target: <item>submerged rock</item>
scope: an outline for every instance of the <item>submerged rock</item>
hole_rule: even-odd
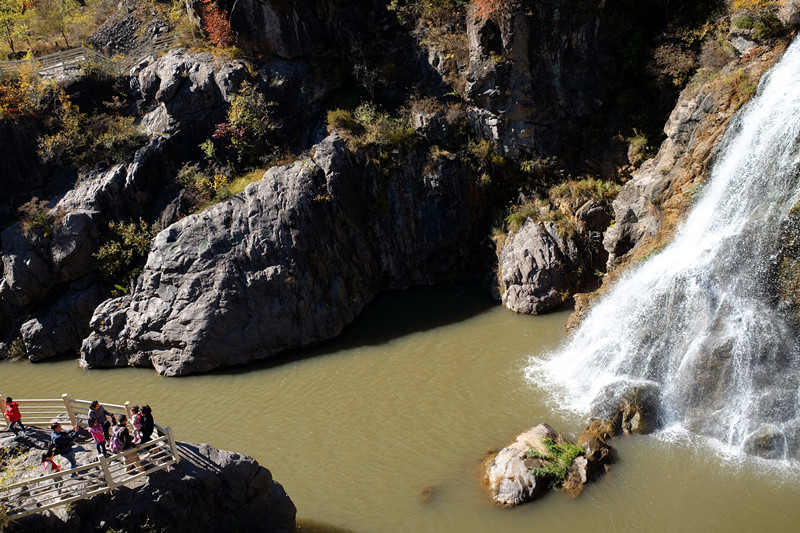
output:
[[[746,438],[744,443],[743,448],[746,453],[766,459],[785,459],[787,451],[787,438],[777,427],[770,425],[764,425]]]
[[[636,382],[618,381],[605,386],[597,395],[590,408],[590,418],[609,421],[613,434],[618,434],[619,432],[644,434],[652,432],[660,427],[659,412],[659,404],[660,390],[658,384],[651,382]]]

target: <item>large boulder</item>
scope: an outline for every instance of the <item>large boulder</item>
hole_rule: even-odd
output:
[[[543,466],[543,462],[539,459],[528,457],[531,449],[543,455],[549,454],[544,442],[549,439],[555,441],[561,438],[557,431],[547,424],[541,424],[519,435],[514,442],[495,455],[489,458],[486,465],[486,481],[493,500],[501,505],[510,506],[526,503],[537,499],[546,493],[549,488],[550,480],[543,476],[538,476],[530,469]]]
[[[499,279],[502,304],[511,310],[521,313],[538,314],[557,307],[576,290],[577,283],[576,266],[570,253],[573,243],[561,237],[552,222],[538,223],[529,218],[520,230],[509,237],[504,244],[499,255]]]
[[[312,345],[338,335],[372,299],[377,290],[435,283],[460,265],[456,251],[470,236],[469,194],[462,163],[454,160],[419,179],[412,165],[399,167],[388,175],[356,158],[341,139],[332,135],[313,149],[310,156],[290,165],[270,169],[263,178],[229,200],[177,222],[156,235],[145,269],[130,296],[102,304],[91,320],[92,334],[82,342],[82,366],[91,367],[124,364],[151,365],[165,375],[180,375],[267,358],[285,350]]]
[[[573,445],[547,423],[539,425],[519,435],[513,443],[485,459],[485,482],[494,501],[504,506],[513,506],[529,502],[539,498],[554,487],[573,497],[577,497],[587,483],[594,481],[607,467],[611,460],[611,448],[604,441],[583,435],[577,446]],[[559,477],[553,472],[564,466],[563,476]]]
[[[538,222],[529,217],[517,232],[512,232],[503,242],[498,252],[498,279],[500,298],[504,306],[518,313],[538,314],[556,308],[578,292],[593,290],[600,284],[600,274],[604,271],[607,255],[601,244],[603,232],[610,220],[610,206],[606,200],[591,199],[575,206],[569,206],[567,202],[555,207],[561,213],[568,213],[566,221],[550,222]]]

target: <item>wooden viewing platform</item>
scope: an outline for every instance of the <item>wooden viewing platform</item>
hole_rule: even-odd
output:
[[[0,79],[7,78],[16,78],[27,68],[33,68],[40,76],[51,76],[63,71],[68,68],[80,68],[84,62],[94,62],[110,72],[118,75],[123,74],[147,57],[169,49],[179,44],[179,36],[174,33],[168,33],[154,38],[151,42],[145,43],[122,57],[109,57],[94,50],[81,47],[55,53],[35,58],[15,61],[0,61]]]
[[[12,479],[13,483],[3,484],[4,478],[0,475],[0,519],[4,513],[10,521],[32,513],[40,512],[114,490],[120,486],[130,484],[156,471],[164,469],[179,462],[178,448],[170,427],[163,428],[156,423],[152,439],[137,448],[127,450],[107,457],[99,456],[97,461],[71,469],[64,469],[60,472],[42,476],[42,467],[24,469],[18,478]],[[51,423],[58,422],[65,426],[88,427],[88,412],[92,401],[69,398],[65,393],[61,399],[25,399],[15,400],[19,405],[26,431],[35,431],[33,427],[44,428],[49,439]],[[100,402],[104,408],[117,417],[125,413],[130,421],[130,402],[120,405]],[[128,472],[125,462],[126,456],[136,458],[142,458],[142,467]],[[90,442],[91,450],[94,455],[94,443]],[[2,424],[7,430],[7,424],[3,418]]]

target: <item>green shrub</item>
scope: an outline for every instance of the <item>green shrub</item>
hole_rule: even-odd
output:
[[[27,353],[26,346],[22,338],[15,338],[10,344],[7,352],[7,356],[9,360],[13,361],[22,359],[26,357]]]
[[[373,103],[365,102],[356,107],[352,112],[340,109],[328,111],[327,115],[328,131],[335,131],[353,145],[357,147],[368,146],[376,146],[380,148],[393,148],[408,147],[414,144],[418,139],[413,127],[406,118],[398,118],[392,117],[387,113],[380,111]]]
[[[350,111],[339,109],[329,110],[327,114],[327,123],[329,132],[336,130],[341,133],[343,132],[352,135],[362,135],[365,131],[364,127],[353,115]]]
[[[149,250],[152,239],[159,229],[157,224],[149,224],[141,219],[137,222],[126,223],[122,222],[110,222],[109,227],[109,233],[104,243],[93,256],[98,262],[98,267],[107,281],[118,289],[117,291],[125,292],[124,288],[141,273],[143,264]]]
[[[111,164],[124,162],[132,151],[142,146],[148,138],[142,129],[136,125],[134,117],[106,114],[98,114],[90,116],[81,113],[76,105],[72,103],[64,92],[60,90],[56,111],[50,121],[53,133],[40,137],[38,153],[44,161],[55,164],[67,163],[82,167],[94,165],[102,161]]]
[[[23,232],[27,235],[39,235],[46,238],[52,236],[54,217],[50,216],[48,204],[45,200],[40,200],[37,196],[33,198],[18,208],[19,213],[23,228]]]
[[[551,439],[545,439],[544,444],[549,454],[542,454],[534,450],[529,450],[528,457],[534,457],[540,459],[546,463],[540,468],[531,468],[531,472],[537,476],[551,478],[551,488],[556,489],[562,484],[565,479],[569,467],[576,458],[584,453],[583,447],[567,442],[557,443]]]
[[[768,12],[757,18],[753,26],[753,37],[758,40],[763,40],[778,36],[782,33],[784,29],[783,25],[776,15],[772,12]]]
[[[741,29],[749,30],[754,28],[755,23],[755,19],[750,16],[740,16],[734,17],[731,21],[732,25]]]

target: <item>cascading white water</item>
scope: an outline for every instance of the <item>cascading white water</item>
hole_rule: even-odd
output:
[[[797,39],[761,82],[757,94],[734,118],[724,137],[706,189],[671,245],[627,275],[596,305],[567,345],[544,363],[533,362],[527,370],[528,379],[539,383],[544,379],[564,387],[566,405],[585,414],[599,391],[612,382],[654,382],[660,390],[660,411],[665,423],[718,439],[733,448],[743,451],[756,435],[778,443],[776,457],[800,457],[800,352],[797,338],[784,313],[775,310],[774,281],[781,226],[800,197],[800,45]]]

